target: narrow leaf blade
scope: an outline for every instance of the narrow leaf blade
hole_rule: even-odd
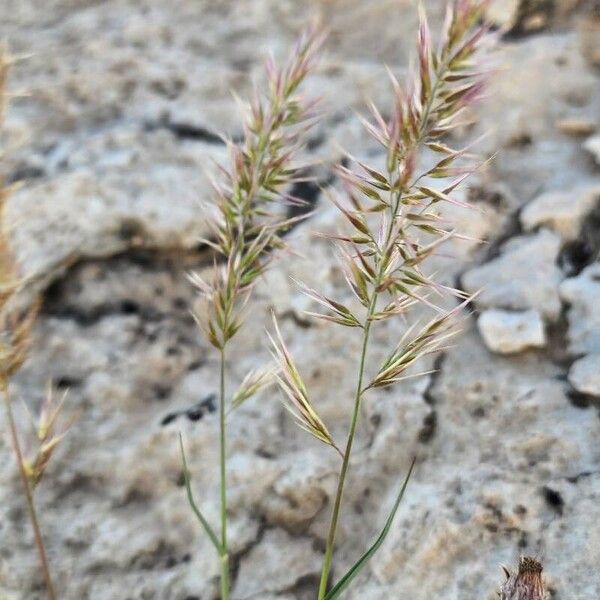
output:
[[[191,480],[190,473],[188,469],[186,457],[184,449],[183,440],[181,433],[179,435],[180,448],[183,467],[183,472],[187,495],[189,504],[217,551],[219,555],[223,555],[223,549],[216,535],[195,502],[191,488]]]
[[[406,489],[415,465],[416,458],[414,458],[388,518],[382,531],[374,543],[327,594],[324,600],[335,600],[341,597],[342,593],[360,572],[371,558],[377,551],[383,543],[389,532],[397,511]]]

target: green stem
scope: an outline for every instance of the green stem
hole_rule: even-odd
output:
[[[372,317],[376,309],[378,294],[377,289],[380,284],[384,269],[380,263],[374,284],[373,293],[369,306],[365,325],[363,331],[363,339],[358,378],[351,424],[342,463],[328,536],[318,595],[318,600],[323,600],[326,596],[328,580],[331,568],[335,540],[345,481],[349,467],[350,457],[355,436],[363,391],[362,385]],[[448,67],[451,59],[447,58],[438,69],[435,74],[435,81],[430,95],[422,114],[418,138],[414,144],[414,148],[418,148],[426,136],[429,120],[443,76]],[[383,255],[392,241],[392,235],[396,219],[400,216],[399,212],[401,203],[402,191],[391,193],[395,200],[390,203],[391,213],[385,240],[382,249]]]
[[[4,384],[3,389],[4,399],[13,446],[19,469],[25,493],[27,505],[31,523],[33,528],[35,542],[42,567],[43,576],[46,584],[46,588],[49,600],[55,600],[57,598],[51,575],[44,544],[34,503],[32,490],[26,473],[24,459],[19,440],[13,413],[12,408],[12,403],[8,391],[8,387]]]
[[[195,501],[191,487],[191,476],[188,468],[186,456],[184,448],[182,435],[180,432],[179,436],[181,457],[182,457],[184,481],[186,489],[188,501],[192,509],[220,556],[222,553],[222,549],[219,540],[198,506]]]
[[[220,353],[220,404],[219,408],[220,424],[220,502],[221,524],[221,600],[228,600],[230,584],[229,578],[229,565],[227,535],[227,498],[226,465],[226,421],[225,398],[225,373],[226,363],[225,348],[223,347]]]
[[[229,600],[230,586],[229,561],[229,556],[226,552],[220,556],[221,570],[221,600]]]
[[[378,293],[374,291],[370,304],[364,329],[358,379],[351,424],[342,463],[331,521],[327,540],[326,548],[319,589],[318,600],[323,600],[327,590],[327,585],[332,562],[335,539],[345,481],[347,473],[359,415],[365,364],[371,324],[371,318],[375,309]]]
[[[372,321],[372,317],[375,312],[379,294],[377,290],[381,281],[382,273],[382,266],[380,265],[374,285],[373,292],[368,309],[365,325],[363,331],[363,339],[355,398],[351,424],[343,459],[326,546],[325,554],[319,588],[318,600],[323,600],[327,591],[327,585],[331,568],[336,533],[345,482],[358,421],[363,391],[363,382],[366,357]],[[394,221],[400,206],[402,194],[397,192],[391,212],[391,218],[389,223],[383,248],[385,252],[390,242],[393,230]]]

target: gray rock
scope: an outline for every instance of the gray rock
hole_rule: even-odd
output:
[[[526,232],[538,227],[548,227],[560,235],[563,240],[570,241],[578,237],[582,223],[587,215],[596,205],[600,204],[600,184],[590,186],[573,188],[569,190],[546,192],[537,197],[525,206],[520,215],[521,223]]]
[[[568,377],[570,382],[577,391],[593,396],[600,397],[600,353],[595,354],[589,354],[582,358],[574,362],[569,371]]]
[[[562,275],[556,264],[556,260],[561,246],[561,240],[556,234],[547,229],[543,229],[535,234],[513,238],[502,247],[500,255],[489,262],[468,271],[463,275],[462,282],[466,292],[475,293],[481,290],[475,301],[477,305],[483,308],[500,308],[512,310],[522,310],[535,309],[545,318],[555,320],[559,315],[561,306],[558,290]]]
[[[511,354],[531,348],[539,348],[544,346],[546,342],[544,324],[538,312],[534,310],[519,312],[512,312],[496,309],[490,309],[484,311],[480,316],[477,323],[479,331],[488,349],[499,354]]]
[[[560,286],[560,296],[569,306],[567,314],[569,325],[568,331],[569,351],[574,354],[600,353],[600,311],[598,307],[598,298],[600,298],[600,263],[597,262],[585,268],[577,277],[566,279]]]
[[[47,379],[70,389],[64,416],[79,418],[53,459],[35,495],[60,599],[217,600],[219,561],[188,506],[182,486],[177,433],[183,432],[196,499],[214,528],[219,528],[217,414],[203,401],[219,388],[214,350],[200,337],[188,312],[197,297],[184,277],[188,268],[204,269],[212,260],[193,248],[205,229],[201,202],[210,196],[204,170],[226,150],[213,133],[240,134],[240,112],[230,90],[246,99],[254,81],[264,82],[261,64],[268,51],[282,58],[314,9],[332,30],[320,70],[308,84],[307,96],[323,96],[326,116],[313,137],[309,158],[328,164],[340,156],[340,145],[360,158],[385,165],[385,156],[352,113],[372,97],[386,112],[392,103],[384,62],[402,79],[416,35],[414,2],[347,0],[223,2],[174,1],[3,0],[0,4],[2,31],[15,53],[29,56],[12,70],[11,89],[29,94],[13,103],[6,122],[9,145],[1,169],[24,184],[7,206],[15,252],[25,274],[36,279],[40,291],[53,281],[37,324],[29,357],[12,388],[20,424],[28,426],[19,400],[35,410]],[[500,563],[511,564],[520,551],[545,556],[545,570],[560,598],[600,598],[598,577],[600,525],[597,518],[600,422],[594,409],[576,408],[567,399],[562,370],[544,352],[501,357],[489,352],[470,320],[464,333],[434,366],[432,356],[414,369],[437,371],[389,390],[370,390],[364,399],[339,527],[333,574],[335,579],[355,562],[381,530],[413,455],[420,460],[386,543],[344,597],[352,600],[496,598]],[[489,246],[455,240],[423,268],[453,287],[465,269],[475,288],[484,280],[483,308],[534,311],[547,320],[560,313],[556,256],[563,239],[548,211],[532,235],[512,234],[508,226],[523,200],[543,191],[595,186],[579,140],[556,129],[558,120],[596,121],[600,110],[595,27],[584,45],[569,21],[559,30],[500,44],[499,69],[491,78],[488,99],[478,108],[481,125],[456,129],[447,142],[459,149],[484,130],[492,133],[476,151],[497,157],[477,170],[474,212],[454,207],[443,212],[463,233],[496,244],[497,237],[513,237],[487,265],[476,267]],[[234,600],[313,600],[340,458],[296,427],[271,388],[228,417],[230,544],[237,571]],[[300,311],[313,308],[290,281],[290,274],[354,307],[329,242],[313,232],[337,233],[342,226],[336,212],[320,201],[315,215],[287,238],[299,254],[276,260],[247,307],[248,320],[228,354],[231,391],[249,370],[269,360],[264,334],[273,308],[314,402],[339,444],[346,438],[355,384],[361,332],[310,321]],[[0,598],[43,600],[39,570],[15,464],[5,436],[0,436],[0,536],[10,547],[0,549]],[[568,346],[578,356],[599,351],[596,276],[591,267],[561,287],[569,321]],[[374,324],[368,360],[370,375],[405,331],[404,322]],[[444,0],[426,2],[435,36],[444,12]],[[493,3],[497,22],[513,13],[513,1]],[[548,502],[545,487],[555,491],[564,502]],[[0,410],[0,431],[6,431],[4,411]],[[431,316],[418,310],[410,320]]]
[[[241,599],[257,597],[265,592],[275,592],[289,590],[304,577],[318,575],[321,564],[321,555],[316,552],[310,539],[306,538],[293,538],[287,533],[280,529],[266,531],[262,543],[252,549],[242,564],[240,571],[240,581],[244,582],[243,587],[235,592],[235,596]]]
[[[11,227],[14,252],[23,277],[48,283],[68,265],[85,258],[110,256],[131,248],[156,248],[189,249],[198,243],[198,239],[207,233],[206,220],[200,202],[206,198],[208,180],[201,167],[212,158],[217,158],[219,153],[201,146],[193,151],[182,150],[169,133],[161,132],[147,134],[125,131],[90,147],[76,150],[80,157],[68,154],[74,168],[40,184],[26,186],[9,198],[7,209],[7,225]]]
[[[600,166],[600,135],[595,135],[588,138],[584,143],[584,147],[593,157],[596,163]]]

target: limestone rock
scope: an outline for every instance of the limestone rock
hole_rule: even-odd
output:
[[[473,293],[481,290],[475,301],[477,305],[483,308],[500,308],[512,310],[536,309],[543,317],[552,320],[556,319],[560,312],[560,303],[558,288],[562,275],[555,262],[561,245],[560,238],[548,229],[543,229],[535,234],[513,238],[502,247],[499,256],[484,264],[468,271],[463,275],[462,282],[466,291]]]
[[[600,166],[600,135],[594,135],[586,140],[584,144],[584,148],[592,155],[596,163]]]
[[[135,150],[135,145],[142,143],[139,134],[129,133],[118,136],[106,149],[87,147],[88,156],[77,158],[68,154],[74,168],[45,182],[27,186],[10,197],[7,212],[8,225],[12,227],[14,252],[23,277],[50,282],[65,267],[83,258],[110,256],[131,248],[192,248],[207,231],[206,222],[199,204],[207,187],[207,179],[201,168],[202,163],[219,156],[219,152],[211,148],[189,152],[178,150],[169,134],[157,133],[140,136],[146,140],[144,149]],[[84,149],[78,148],[78,155],[85,155]]]
[[[600,262],[596,262],[583,270],[578,276],[567,279],[560,285],[560,292],[561,298],[570,305],[567,314],[569,325],[568,333],[569,351],[573,354],[600,353],[600,310],[598,310],[598,298],[600,298]]]
[[[30,57],[14,66],[9,88],[28,95],[14,100],[8,113],[6,174],[23,185],[7,205],[15,251],[24,274],[36,278],[44,299],[28,360],[11,387],[20,424],[28,426],[20,401],[35,410],[47,380],[68,391],[64,416],[78,418],[35,493],[60,600],[218,600],[219,563],[188,504],[183,486],[177,434],[182,431],[197,501],[214,528],[219,528],[218,417],[213,397],[219,386],[216,354],[198,332],[188,310],[197,303],[185,271],[210,268],[211,256],[194,248],[205,229],[201,202],[210,196],[205,170],[226,157],[218,132],[239,136],[241,113],[231,91],[244,98],[265,80],[261,65],[268,52],[283,58],[312,13],[319,13],[332,31],[318,73],[307,83],[306,96],[322,96],[325,117],[311,138],[308,160],[322,161],[325,180],[342,146],[363,161],[385,165],[385,155],[356,117],[370,97],[388,114],[392,95],[383,62],[402,80],[414,50],[417,14],[413,0],[256,0],[252,2],[161,0],[1,0],[1,28],[14,53]],[[432,369],[431,375],[365,393],[338,532],[333,578],[351,566],[381,530],[413,455],[420,459],[385,545],[343,598],[353,600],[496,598],[499,563],[511,564],[519,553],[542,554],[557,598],[600,598],[598,573],[600,522],[597,518],[600,421],[594,407],[580,408],[570,403],[563,371],[544,351],[501,356],[488,352],[472,318],[453,347],[416,365],[412,373]],[[526,236],[511,229],[524,201],[546,191],[596,186],[592,160],[582,160],[582,141],[555,129],[558,121],[596,122],[600,109],[597,63],[597,29],[585,27],[585,37],[561,16],[573,0],[557,0],[552,33],[500,40],[487,100],[468,111],[481,122],[454,130],[447,143],[460,149],[485,131],[492,133],[475,150],[483,156],[498,155],[477,170],[473,212],[453,207],[445,213],[460,232],[489,243],[454,240],[422,268],[454,288],[462,275],[475,288],[487,283],[480,308],[537,312],[544,321],[566,312],[568,349],[576,357],[599,353],[596,266],[564,282],[555,264],[563,238],[549,212]],[[229,415],[229,528],[236,600],[313,600],[340,458],[299,429],[287,415],[275,390],[269,389]],[[310,320],[301,311],[313,308],[290,281],[291,275],[355,308],[329,241],[314,232],[337,233],[343,226],[335,210],[318,197],[314,215],[286,238],[297,252],[276,260],[248,303],[246,324],[228,351],[228,391],[233,389],[249,370],[270,361],[264,331],[273,309],[319,413],[340,445],[347,434],[360,350],[360,332]],[[44,600],[34,544],[8,439],[0,435],[0,539],[11,547],[0,547],[0,599]],[[367,367],[370,376],[405,332],[407,324],[396,320],[373,324]],[[444,14],[445,0],[426,1],[434,38]],[[596,233],[591,219],[582,221],[585,241]],[[419,308],[407,320],[429,319],[431,311]],[[512,14],[514,1],[493,3]],[[6,431],[5,414],[0,409],[0,431]],[[592,23],[581,10],[576,20]],[[564,217],[574,228],[579,217]]]
[[[495,309],[484,310],[478,320],[478,328],[488,349],[499,354],[511,354],[531,348],[539,348],[544,346],[546,342],[543,322],[538,312],[534,310],[519,312],[512,312]]]
[[[290,528],[301,528],[312,519],[326,505],[327,499],[331,491],[328,481],[333,475],[335,471],[333,462],[338,458],[334,456],[332,462],[322,460],[322,454],[317,458],[315,450],[309,450],[304,453],[289,459],[286,471],[277,481],[274,486],[274,495],[264,495],[260,501],[265,517],[269,523]]]
[[[576,390],[582,393],[597,397],[600,397],[600,353],[590,354],[574,362],[569,371],[568,377],[570,382]]]
[[[240,585],[236,588],[235,597],[242,599],[255,597],[260,594],[267,592],[278,592],[290,589],[304,577],[318,575],[321,564],[321,555],[316,552],[310,539],[304,538],[295,539],[281,529],[274,529],[266,532],[261,542],[252,549],[242,564],[239,576]]]
[[[570,190],[546,192],[537,197],[527,204],[521,213],[520,218],[523,228],[528,231],[540,226],[549,228],[559,234],[563,240],[568,241],[576,239],[579,234],[582,223],[586,216],[596,205],[600,204],[600,184],[598,185],[575,188]]]

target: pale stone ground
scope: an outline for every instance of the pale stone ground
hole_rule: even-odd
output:
[[[217,521],[216,417],[208,401],[193,421],[182,414],[163,427],[160,423],[174,411],[185,411],[216,391],[215,356],[195,330],[188,311],[194,297],[184,273],[206,261],[195,240],[206,230],[199,201],[209,198],[206,171],[225,151],[213,132],[239,133],[239,114],[229,90],[244,95],[261,75],[260,63],[268,49],[282,57],[311,12],[321,12],[332,31],[320,72],[309,83],[306,93],[323,95],[328,115],[311,142],[311,154],[327,164],[338,158],[340,145],[369,160],[380,160],[378,147],[365,135],[354,113],[369,96],[384,106],[390,101],[383,63],[402,74],[414,36],[415,11],[409,0],[256,0],[108,0],[3,0],[0,9],[0,34],[15,52],[31,56],[14,70],[11,87],[30,94],[14,103],[7,123],[11,141],[7,175],[24,183],[9,205],[15,251],[23,272],[45,299],[30,359],[13,385],[15,395],[35,407],[48,378],[70,391],[66,411],[81,414],[37,492],[52,567],[63,600],[213,600],[216,596],[217,561],[185,503],[177,445],[177,432],[184,432],[196,490],[211,521]],[[506,37],[477,131],[490,130],[481,153],[500,152],[474,179],[469,195],[479,210],[453,214],[463,230],[488,242],[455,246],[455,259],[439,258],[430,266],[469,290],[484,288],[475,308],[495,311],[496,349],[511,348],[506,357],[487,350],[472,318],[457,345],[437,361],[437,375],[369,396],[366,401],[341,524],[335,573],[350,566],[381,526],[412,455],[418,455],[418,467],[388,541],[346,597],[351,599],[492,600],[500,580],[499,563],[513,564],[521,551],[543,558],[553,600],[589,600],[600,596],[600,405],[597,368],[600,349],[599,202],[598,129],[600,125],[599,22],[589,15],[595,2],[558,2],[549,29]],[[272,393],[248,403],[231,421],[231,515],[236,599],[313,599],[338,459],[295,428]],[[289,274],[342,297],[347,292],[327,242],[313,232],[338,228],[336,213],[319,200],[318,213],[290,237],[304,257],[284,257],[258,289],[230,363],[236,379],[267,358],[264,330],[273,307],[321,412],[338,439],[346,431],[359,341],[354,331],[307,322],[300,311],[308,305],[289,281]],[[40,575],[12,456],[3,437],[0,443],[0,599],[41,600]],[[401,333],[397,325],[377,329],[372,350],[373,365]],[[495,16],[502,21],[516,2],[495,3]],[[439,22],[441,2],[431,2],[432,22]]]

